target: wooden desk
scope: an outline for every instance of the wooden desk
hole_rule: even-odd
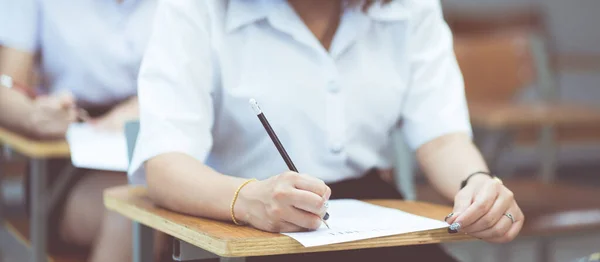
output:
[[[241,227],[228,223],[188,216],[169,211],[155,206],[147,196],[146,189],[142,187],[123,186],[106,190],[104,194],[104,202],[107,208],[117,212],[135,221],[165,233],[221,257],[243,257],[330,251],[423,244],[458,241],[471,239],[471,237],[462,234],[454,235],[448,234],[446,229],[441,229],[365,240],[317,247],[306,248],[291,238],[280,234],[269,233],[246,227]],[[427,203],[390,200],[367,201],[379,205],[398,209],[415,214],[439,220],[451,212],[451,208]]]
[[[70,153],[69,146],[65,140],[51,141],[44,141],[34,140],[2,128],[0,128],[0,143],[29,158],[30,194],[30,212],[31,220],[30,237],[32,244],[29,261],[41,262],[42,261],[47,261],[46,246],[47,218],[47,212],[51,209],[59,194],[65,188],[68,181],[73,174],[74,167],[69,166],[60,174],[52,188],[47,188],[47,160],[55,158],[70,158]],[[2,171],[0,168],[0,189],[2,188]],[[0,203],[4,203],[1,190],[0,190]],[[3,213],[0,211],[0,219],[3,219]],[[0,158],[0,167],[2,167],[2,158]]]
[[[31,158],[68,158],[70,154],[69,146],[65,140],[45,141],[34,140],[13,132],[7,130],[3,128],[0,128],[0,142],[11,147],[11,148],[24,155]]]

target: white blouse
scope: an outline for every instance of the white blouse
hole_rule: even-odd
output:
[[[250,98],[256,99],[300,172],[309,174],[329,182],[358,177],[370,169],[390,167],[392,154],[390,133],[400,122],[409,145],[414,149],[431,140],[449,133],[471,131],[462,78],[453,51],[451,32],[443,20],[439,0],[397,0],[386,6],[375,6],[366,14],[358,8],[347,8],[329,51],[325,50],[285,0],[163,0],[158,8],[154,29],[139,77],[139,93],[141,116],[141,130],[130,172],[130,181],[137,184],[145,182],[143,163],[152,157],[169,152],[185,153],[225,174],[240,177],[265,179],[288,169],[248,103]]]
[[[0,45],[41,54],[40,71],[43,78],[43,91],[52,93],[63,90],[70,90],[81,104],[96,105],[105,105],[114,103],[136,94],[139,68],[151,30],[151,26],[157,0],[124,0],[120,3],[116,0],[0,0]]]

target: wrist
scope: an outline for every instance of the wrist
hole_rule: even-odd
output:
[[[473,176],[473,177],[469,179],[468,184],[469,185],[477,187],[478,186],[486,183],[493,179],[493,177],[486,175],[476,175],[478,176]]]
[[[239,191],[237,200],[233,208],[234,208],[235,219],[241,224],[249,224],[250,220],[252,207],[257,200],[257,189],[258,183],[248,183]]]
[[[468,185],[473,186],[473,185],[477,186],[485,183],[492,179],[492,180],[497,179],[494,175],[489,172],[483,171],[480,171],[469,174],[464,180],[461,181],[460,189],[464,188]]]

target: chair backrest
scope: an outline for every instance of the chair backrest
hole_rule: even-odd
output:
[[[467,97],[470,101],[485,102],[505,102],[510,99],[514,99],[520,89],[536,85],[536,91],[542,100],[550,100],[555,98],[557,89],[550,43],[547,39],[552,39],[547,27],[546,15],[543,8],[538,4],[523,4],[511,6],[491,6],[487,8],[466,9],[457,5],[453,8],[449,3],[444,12],[447,21],[455,36],[455,49],[465,80]]]
[[[548,35],[546,24],[546,16],[543,8],[536,5],[520,5],[512,7],[491,6],[486,8],[465,9],[463,5],[454,7],[450,6],[445,6],[444,15],[447,22],[450,27],[455,34],[493,34],[498,31],[517,30],[525,30],[534,31],[546,36]]]
[[[507,31],[494,34],[483,35],[479,34],[460,34],[455,36],[455,53],[465,81],[465,91],[468,102],[489,103],[507,102],[514,99],[520,90],[534,84],[536,77],[528,32],[518,31]]]
[[[126,136],[128,154],[129,162],[131,162],[137,139],[140,127],[140,124],[138,120],[134,120],[136,121],[131,121],[126,123],[125,126],[125,138]]]

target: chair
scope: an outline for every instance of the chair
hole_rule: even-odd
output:
[[[145,253],[141,250],[146,250],[152,248],[154,244],[154,235],[153,230],[146,226],[136,222],[133,222],[133,262],[150,262],[154,261],[154,257],[147,257]],[[125,124],[125,138],[126,136],[128,154],[129,162],[131,162],[135,148],[140,127],[140,124],[138,120],[134,120],[136,121],[131,121]]]
[[[596,107],[557,102],[557,89],[545,35],[539,23],[539,19],[521,19],[514,23],[505,23],[483,22],[487,19],[485,15],[475,18],[468,18],[469,22],[456,22],[460,17],[449,23],[458,27],[455,31],[455,52],[465,80],[465,89],[476,140],[492,169],[498,171],[497,158],[502,151],[515,143],[517,134],[525,130],[540,130],[541,180],[526,180],[505,179],[505,183],[514,193],[527,218],[521,235],[539,239],[538,261],[549,261],[550,249],[549,242],[551,238],[566,234],[600,231],[600,191],[594,187],[555,182],[554,177],[557,145],[556,147],[555,130],[560,127],[579,127],[586,128],[600,122],[600,109]],[[419,200],[446,203],[430,188],[425,186],[418,190]],[[539,100],[527,102],[516,100],[521,91],[535,85]]]
[[[138,135],[140,127],[140,125],[139,121],[130,121],[125,124],[125,135],[127,143],[128,155],[129,161],[130,163],[133,157],[133,154],[137,140]]]
[[[540,174],[543,181],[549,182],[555,179],[556,157],[557,148],[555,128],[584,128],[598,126],[600,122],[600,107],[575,103],[566,103],[558,101],[556,87],[545,42],[538,33],[527,30],[509,29],[486,34],[455,34],[455,52],[465,80],[465,88],[471,116],[471,121],[477,132],[476,139],[491,166],[496,169],[496,161],[502,150],[513,144],[517,135],[525,130],[540,130],[540,143],[541,165]],[[515,100],[526,87],[537,85],[536,91],[540,100],[525,102]]]

